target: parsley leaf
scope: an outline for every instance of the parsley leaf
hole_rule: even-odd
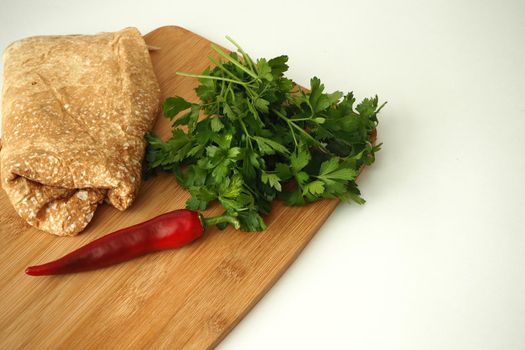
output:
[[[280,181],[281,180],[279,176],[275,174],[271,174],[269,173],[263,172],[261,176],[261,179],[262,183],[267,184],[274,188],[276,190],[280,192],[282,191],[282,187]]]
[[[310,79],[310,91],[298,89],[295,83],[284,75],[288,69],[288,57],[284,55],[269,59],[261,58],[253,60],[236,42],[228,38],[238,51],[229,54],[213,44],[212,48],[218,56],[209,58],[213,66],[205,69],[201,74],[178,73],[182,75],[197,78],[199,83],[195,91],[200,101],[195,104],[179,96],[169,97],[162,104],[164,116],[172,121],[172,136],[165,141],[151,133],[146,134],[147,147],[145,173],[150,175],[159,170],[173,173],[180,184],[192,194],[185,205],[192,210],[204,210],[213,202],[219,202],[229,220],[214,220],[218,227],[222,228],[229,223],[246,231],[260,231],[266,228],[263,217],[270,212],[273,200],[279,198],[289,205],[298,206],[324,198],[337,198],[364,204],[355,180],[360,168],[373,163],[381,145],[374,145],[370,138],[378,123],[377,115],[383,107],[376,96],[368,98],[357,104],[353,93],[325,92],[325,86],[317,76]]]
[[[171,119],[175,116],[180,112],[191,107],[192,104],[187,101],[181,97],[177,96],[178,97],[168,97],[164,102],[162,106],[163,114],[170,119]]]

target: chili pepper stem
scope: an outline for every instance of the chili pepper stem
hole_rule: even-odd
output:
[[[223,223],[227,223],[231,224],[234,228],[238,229],[240,228],[240,224],[238,220],[238,219],[233,216],[229,215],[221,215],[217,216],[211,217],[206,218],[201,216],[201,221],[204,227],[206,227],[210,225],[215,225]]]

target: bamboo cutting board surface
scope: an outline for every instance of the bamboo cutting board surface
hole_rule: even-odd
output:
[[[267,220],[268,229],[261,233],[242,233],[229,228],[223,231],[210,228],[204,238],[181,249],[148,255],[129,262],[101,270],[71,275],[47,277],[31,277],[24,274],[25,267],[55,259],[105,234],[184,206],[188,194],[178,186],[174,176],[163,174],[144,183],[135,204],[124,213],[106,205],[100,206],[88,228],[78,237],[56,237],[33,229],[17,216],[4,192],[0,190],[0,349],[213,349],[281,276],[337,205],[337,201],[323,201],[301,208],[289,208],[277,202]],[[162,49],[150,52],[163,97],[179,95],[194,101],[195,79],[177,76],[176,71],[199,73],[208,65],[207,55],[212,53],[209,41],[182,28],[169,26],[157,29],[145,36],[147,43]],[[154,131],[166,138],[171,131],[167,120],[159,118]],[[206,214],[218,214],[221,208],[212,208]]]

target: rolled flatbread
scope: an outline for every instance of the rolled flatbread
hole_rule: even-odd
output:
[[[127,209],[136,197],[141,181],[141,170],[145,147],[144,135],[154,124],[159,108],[160,92],[145,42],[137,29],[127,28],[118,32],[92,35],[43,36],[24,39],[11,44],[4,52],[4,79],[2,113],[2,148],[0,152],[1,183],[17,213],[32,226],[56,235],[74,235],[82,231],[91,220],[98,204],[105,200],[119,210]]]

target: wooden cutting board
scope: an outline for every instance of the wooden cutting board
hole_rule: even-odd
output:
[[[294,260],[337,205],[338,201],[323,201],[301,208],[290,208],[277,203],[267,221],[268,229],[261,233],[246,233],[228,229],[221,231],[211,227],[204,238],[182,249],[154,254],[102,270],[71,275],[48,277],[31,277],[24,274],[25,267],[55,259],[111,231],[144,221],[159,214],[183,207],[189,195],[177,185],[174,176],[163,174],[144,183],[136,202],[129,210],[122,212],[106,205],[99,207],[92,222],[82,234],[76,237],[56,237],[33,229],[17,216],[2,190],[0,196],[0,349],[209,349],[218,344],[225,336],[272,286]],[[161,48],[150,53],[164,98],[176,94],[195,101],[195,79],[177,76],[176,71],[199,73],[208,65],[207,55],[212,53],[210,41],[182,28],[171,26],[157,29],[145,36],[147,44]],[[159,118],[154,131],[166,138],[171,128],[165,118]],[[221,208],[211,208],[208,214],[218,213]]]

